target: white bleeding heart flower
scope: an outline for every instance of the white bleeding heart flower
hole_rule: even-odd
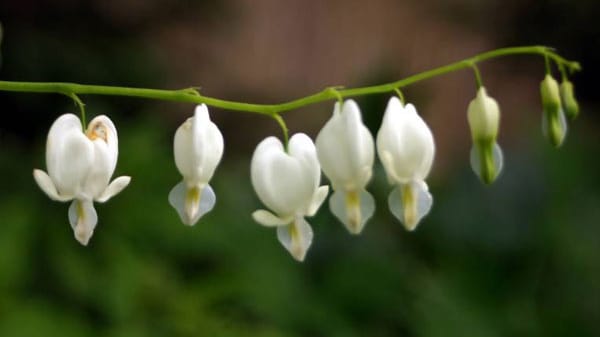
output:
[[[183,177],[183,181],[176,185],[171,191],[168,198],[170,203],[177,211],[183,223],[192,226],[205,214],[214,208],[216,200],[215,194],[209,183],[223,155],[224,145],[223,137],[217,126],[210,119],[208,109],[204,103],[196,107],[194,116],[188,119],[177,129],[174,139],[174,154],[176,166]]]
[[[121,176],[109,183],[116,166],[118,154],[118,140],[116,128],[110,119],[103,115],[97,117],[92,120],[84,134],[80,119],[72,114],[64,114],[57,119],[51,127],[48,135],[46,149],[46,163],[48,173],[38,169],[34,169],[33,174],[35,180],[42,190],[53,200],[64,202],[73,200],[69,208],[68,217],[76,238],[82,245],[87,245],[94,231],[97,221],[97,215],[93,205],[93,201],[104,203],[123,190],[129,183],[131,178],[127,176]]]
[[[395,186],[388,199],[388,203],[391,211],[404,225],[407,230],[411,231],[415,229],[419,222],[431,209],[433,199],[424,180],[429,173],[433,162],[435,147],[432,133],[426,124],[421,118],[412,104],[403,105],[397,97],[392,97],[389,101],[376,140],[378,154],[386,172],[389,182]]]
[[[263,210],[256,210],[252,215],[255,221],[262,225],[269,227],[277,227],[277,235],[280,242],[291,254],[297,261],[303,261],[313,238],[313,230],[304,217],[314,215],[328,194],[328,186],[319,186],[321,170],[313,142],[307,135],[300,133],[291,137],[287,153],[279,139],[272,137],[265,138],[257,147],[253,155],[251,163],[251,178],[252,184],[259,198],[271,211]]]
[[[375,208],[375,200],[365,188],[371,177],[374,160],[374,141],[372,135],[362,122],[361,113],[356,101],[348,100],[341,105],[338,101],[334,107],[333,115],[325,125],[316,138],[317,155],[323,171],[331,182],[334,192],[329,201],[330,210],[346,227],[353,234],[360,234],[367,220],[373,215]]]

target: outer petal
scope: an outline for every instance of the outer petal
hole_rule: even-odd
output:
[[[100,115],[91,120],[86,131],[87,136],[96,143],[102,144],[105,149],[102,160],[106,162],[107,171],[109,172],[108,176],[111,177],[116,167],[118,155],[118,137],[116,128],[111,119],[104,115]]]
[[[106,202],[111,198],[122,191],[126,187],[127,187],[131,180],[131,177],[127,176],[120,176],[112,181],[106,188],[99,197],[94,200],[102,203]]]
[[[224,144],[222,135],[218,128],[210,119],[206,105],[203,104],[196,107],[195,115],[180,126],[175,134],[174,145],[174,151],[176,166],[187,182],[191,186],[206,184],[211,179],[218,164],[223,154]]]
[[[418,115],[415,108],[412,104],[408,104],[403,108],[401,103],[396,97],[392,97],[389,102],[383,120],[382,124],[377,136],[377,146],[380,157],[384,157],[385,152],[389,153],[390,160],[383,161],[384,167],[389,177],[394,177],[398,179],[397,183],[406,183],[412,180],[423,180],[429,173],[433,160],[435,148],[432,134],[426,124]]]
[[[285,226],[289,224],[294,219],[291,217],[285,218],[281,218],[266,210],[257,210],[252,213],[252,216],[255,221],[260,224],[267,227],[272,227]]]
[[[116,129],[114,124],[108,117],[101,115],[93,119],[88,126],[86,133],[87,137],[94,143],[94,159],[88,175],[87,175],[83,189],[84,197],[89,198],[99,198],[101,194],[105,191],[108,184],[117,164],[117,160],[119,153],[119,142]]]
[[[48,170],[49,176],[53,177],[60,169],[61,164],[60,160],[62,156],[64,139],[67,135],[74,133],[82,133],[82,129],[81,122],[77,116],[73,114],[64,114],[55,120],[50,129],[48,134],[46,146],[46,163]]]
[[[38,185],[52,200],[64,202],[64,201],[68,201],[72,199],[71,197],[66,197],[59,195],[54,184],[51,179],[46,172],[38,169],[34,169],[33,174],[34,178]]]
[[[295,158],[302,163],[304,170],[305,178],[311,181],[313,190],[319,186],[321,173],[321,168],[318,159],[315,146],[312,140],[305,133],[297,133],[290,138],[288,146],[289,146],[288,152],[291,157]]]
[[[92,236],[97,223],[97,214],[91,201],[87,200],[81,200],[77,199],[72,202],[68,212],[69,217],[69,221],[74,231],[75,239],[85,246],[86,246]]]
[[[302,262],[306,255],[308,249],[312,243],[313,235],[312,227],[301,217],[297,217],[293,223],[288,226],[277,227],[277,236],[280,242],[291,254],[296,260]]]
[[[259,198],[263,203],[280,216],[290,216],[301,210],[305,210],[312,199],[317,183],[315,176],[321,175],[313,145],[314,163],[310,156],[310,151],[304,151],[302,144],[298,142],[298,138],[291,137],[290,146],[290,153],[293,146],[296,157],[286,154],[280,141],[274,137],[268,137],[258,145],[253,155],[251,163],[251,176],[252,184]]]
[[[310,216],[314,216],[326,198],[329,192],[329,186],[325,185],[323,185],[318,188],[315,192],[307,210],[306,209],[305,215]]]
[[[48,174],[51,178],[58,192],[61,196],[73,198],[82,194],[85,181],[91,169],[94,162],[94,146],[90,140],[81,132],[81,127],[72,124],[79,121],[74,115],[62,115],[53,125],[49,133],[47,144],[47,155]]]
[[[323,128],[317,137],[316,142],[318,157],[324,172],[331,181],[335,189],[342,187],[352,189],[364,187],[370,178],[374,159],[374,141],[368,129],[363,125],[358,105],[352,100],[346,100],[340,113],[339,103],[336,103],[333,115]]]

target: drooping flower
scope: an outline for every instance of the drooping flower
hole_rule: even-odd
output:
[[[110,179],[116,167],[118,152],[118,140],[116,128],[110,119],[103,115],[97,117],[92,120],[84,134],[81,122],[78,117],[72,114],[64,114],[57,119],[51,127],[48,135],[46,149],[46,163],[48,173],[38,169],[34,169],[33,174],[35,180],[42,190],[53,200],[64,202],[72,200],[68,213],[69,221],[74,231],[75,238],[83,245],[87,245],[94,231],[97,221],[97,215],[92,201],[105,202],[125,188],[129,183],[131,178],[127,176],[122,176],[115,179],[109,184]]]
[[[561,101],[560,91],[558,83],[549,73],[540,84],[543,111],[542,124],[542,128],[544,133],[554,147],[561,147],[567,132],[567,124]]]
[[[224,146],[223,136],[216,125],[210,119],[207,107],[204,103],[196,107],[194,116],[188,119],[177,129],[174,139],[174,155],[176,166],[184,179],[171,190],[168,198],[171,205],[175,208],[184,224],[192,226],[197,222],[199,218],[214,208],[216,200],[215,194],[209,183],[223,154]]]
[[[500,118],[500,110],[496,100],[487,95],[485,87],[480,87],[477,93],[476,98],[471,101],[468,107],[468,112],[467,116],[473,142],[473,146],[471,150],[471,164],[472,168],[481,180],[486,184],[490,184],[497,178],[503,167],[503,159],[502,152],[496,141],[498,133]]]
[[[367,220],[373,215],[375,208],[375,202],[371,195],[365,188],[371,177],[374,158],[374,141],[372,135],[362,122],[361,113],[359,108],[354,100],[346,100],[341,107],[339,102],[334,105],[333,115],[317,136],[316,141],[317,155],[323,171],[331,182],[334,192],[329,200],[329,205],[332,212],[346,227],[353,234],[360,234]]]
[[[381,126],[377,135],[377,152],[386,172],[388,181],[395,186],[388,199],[388,204],[392,213],[401,221],[407,230],[411,231],[415,229],[419,222],[430,210],[433,199],[424,180],[427,176],[431,168],[433,162],[435,147],[432,133],[425,123],[417,113],[415,108],[411,103],[404,106],[397,97],[391,97],[385,112]]]
[[[277,227],[277,235],[280,242],[291,254],[297,261],[303,261],[313,238],[313,232],[311,227],[304,217],[314,215],[328,194],[328,186],[319,186],[321,171],[314,143],[307,135],[300,133],[290,137],[287,153],[279,139],[272,137],[265,138],[257,147],[253,155],[251,163],[251,178],[252,184],[259,198],[271,211],[263,210],[256,210],[252,215],[255,221],[264,226],[271,227]]]

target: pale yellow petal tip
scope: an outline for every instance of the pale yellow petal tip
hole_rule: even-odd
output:
[[[93,234],[93,230],[90,230],[84,226],[80,224],[75,227],[74,232],[75,239],[81,244],[84,246],[87,246]]]
[[[302,263],[303,262],[304,262],[306,256],[307,250],[302,248],[303,247],[294,247],[290,252],[290,253],[295,260]]]
[[[408,232],[414,232],[416,229],[419,223],[416,221],[408,219],[405,219],[405,221],[403,224],[405,228]],[[411,222],[408,221],[410,220]]]
[[[255,222],[263,226],[268,227],[273,227],[284,226],[290,224],[293,218],[279,217],[272,213],[266,210],[259,209],[252,213],[252,217]]]

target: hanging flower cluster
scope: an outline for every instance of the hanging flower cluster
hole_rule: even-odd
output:
[[[364,124],[358,104],[350,98],[344,102],[338,92],[339,101],[334,104],[332,116],[317,135],[315,142],[306,134],[298,133],[287,139],[287,129],[278,113],[269,113],[284,127],[285,143],[272,136],[261,141],[254,151],[250,166],[251,183],[258,197],[265,207],[252,212],[252,218],[260,225],[276,228],[277,238],[294,259],[303,261],[313,241],[313,230],[305,218],[314,216],[329,194],[329,186],[321,184],[321,171],[328,178],[333,191],[328,202],[330,210],[352,235],[360,234],[375,212],[375,198],[366,189],[372,177],[376,154],[384,169],[391,188],[387,201],[390,212],[409,231],[414,231],[433,206],[433,198],[426,181],[433,164],[435,153],[434,136],[414,106],[396,97],[390,97],[375,139]],[[117,164],[118,141],[116,128],[109,118],[102,115],[93,119],[84,131],[78,116],[65,113],[54,122],[48,134],[46,152],[47,173],[36,168],[33,173],[35,181],[51,199],[62,202],[71,201],[67,215],[76,239],[83,245],[87,245],[99,220],[92,202],[105,202],[123,190],[132,179],[126,175],[109,182]],[[192,226],[215,207],[216,195],[209,183],[223,155],[224,139],[216,124],[211,121],[207,105],[201,104],[196,107],[193,117],[188,118],[175,132],[173,146],[175,165],[183,179],[168,193],[168,201],[185,225]],[[503,168],[503,155],[497,141],[501,117],[499,105],[482,84],[475,67],[479,89],[467,108],[467,118],[472,140],[470,159],[472,169],[483,183],[490,184],[497,179]],[[561,85],[548,73],[540,85],[543,133],[556,148],[563,143],[567,130],[566,117],[575,118],[579,111],[572,84],[564,72]]]

